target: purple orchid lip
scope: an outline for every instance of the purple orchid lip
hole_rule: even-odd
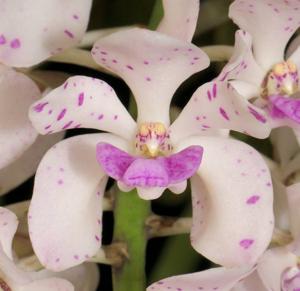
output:
[[[97,145],[96,154],[97,160],[105,172],[111,177],[119,181],[121,181],[128,186],[135,187],[167,187],[172,184],[176,184],[184,181],[194,175],[201,163],[203,152],[203,148],[200,146],[191,146],[175,154],[165,157],[150,158],[134,157],[112,145],[107,143],[100,143]]]
[[[294,121],[298,123],[300,123],[300,99],[297,99],[280,95],[272,95],[268,97],[271,104],[270,109],[270,115],[274,118],[282,118],[287,117]]]

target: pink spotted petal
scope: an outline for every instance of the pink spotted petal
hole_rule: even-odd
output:
[[[252,272],[252,268],[246,268],[248,267],[228,269],[221,267],[219,268],[213,268],[205,271],[189,274],[176,276],[167,278],[153,284],[147,288],[147,291],[167,291],[171,290],[182,291],[216,291],[214,290],[223,291],[231,291],[234,286],[242,279]]]
[[[60,142],[46,153],[37,171],[32,199],[28,215],[30,236],[34,250],[42,264],[51,270],[58,271],[80,264],[95,254],[101,245],[102,215],[102,199],[107,179],[105,174],[100,168],[96,160],[95,153],[97,142],[107,142],[116,145],[121,148],[126,149],[127,144],[118,137],[106,134],[92,134],[73,137]]]
[[[257,267],[257,271],[267,290],[282,291],[282,290],[286,291],[288,290],[281,289],[283,276],[285,271],[289,268],[297,266],[297,257],[293,254],[287,251],[287,249],[282,247],[283,248],[274,248],[267,251],[262,257],[259,262]]]
[[[270,134],[270,129],[265,112],[249,103],[245,98],[238,94],[236,90],[232,86],[228,86],[225,82],[216,81],[212,81],[201,86],[194,94],[179,116],[171,126],[170,128],[172,142],[176,143],[189,136],[202,134],[211,129],[229,129],[239,131],[260,138],[265,138]]]
[[[163,3],[164,12],[164,16],[157,29],[160,32],[185,41],[191,41],[194,34],[196,28],[199,10],[200,5],[199,0],[164,0]]]
[[[251,147],[239,141],[218,137],[192,137],[181,144],[179,148],[184,148],[190,144],[200,144],[204,149],[204,153],[200,168],[192,178],[193,226],[191,232],[191,238],[192,246],[200,253],[212,261],[226,267],[231,267],[254,263],[268,246],[272,236],[273,228],[273,193],[270,174],[266,164],[258,152]]]
[[[272,105],[271,110],[270,108],[270,113],[273,118],[282,118],[287,117],[296,122],[300,125],[300,100],[278,95],[272,95],[274,96],[269,96],[269,99]]]
[[[19,185],[34,175],[39,164],[46,151],[63,138],[64,134],[63,132],[61,133],[55,134],[47,136],[38,136],[34,144],[26,151],[15,161],[8,166],[0,170],[0,195],[5,194]]]
[[[88,23],[92,0],[51,0],[47,1],[31,0],[25,0],[21,2],[17,0],[5,1],[1,0],[0,23],[0,61],[5,64],[17,67],[22,67],[31,66],[40,62],[52,55],[60,52],[77,44],[83,36]]]
[[[117,180],[121,180],[123,177],[128,168],[133,162],[135,159],[134,157],[112,145],[107,143],[99,143],[96,148],[97,153],[96,157],[98,162],[106,173],[111,177]]]
[[[296,238],[300,237],[300,216],[299,212],[300,206],[300,183],[297,183],[290,186],[286,189],[287,193],[289,209],[290,230],[292,234],[293,237]]]
[[[0,70],[0,94],[1,98],[0,117],[0,144],[1,148],[0,169],[1,169],[13,162],[23,154],[36,139],[37,135],[28,118],[28,109],[31,103],[39,98],[41,94],[34,82],[23,74],[7,68],[1,65]]]
[[[116,95],[114,91],[108,84],[101,80],[82,76],[76,76],[70,78],[62,85],[51,92],[33,105],[30,110],[29,116],[33,124],[41,134],[45,134],[73,128],[93,128],[111,132],[126,138],[130,138],[134,134],[136,126],[135,123]]]
[[[265,76],[265,72],[257,63],[254,57],[252,49],[252,39],[250,34],[242,30],[238,30],[235,35],[235,40],[234,51],[232,56],[221,72],[217,78],[218,81],[225,82],[230,82],[239,93],[246,98],[257,97],[260,93],[260,88],[262,83]]]
[[[278,0],[274,1],[264,0],[236,0],[230,7],[229,15],[240,28],[250,33],[253,38],[253,43],[254,53],[257,61],[264,69],[269,70],[274,64],[283,60],[285,48],[289,40],[299,26],[300,16],[300,3],[297,1],[292,1]],[[275,37],[277,41],[273,41]]]
[[[7,209],[2,207],[0,207],[0,240],[1,248],[7,257],[8,256],[11,260],[12,258],[12,241],[17,229],[18,223],[17,217],[14,213]]]
[[[99,64],[120,76],[128,84],[136,99],[138,108],[138,122],[156,121],[169,125],[169,108],[172,96],[183,81],[195,73],[200,71],[207,67],[209,63],[208,57],[198,48],[190,43],[179,40],[157,32],[137,28],[115,33],[96,42],[93,48],[92,53],[95,60]]]

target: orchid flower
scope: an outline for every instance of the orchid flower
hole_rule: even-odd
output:
[[[229,291],[266,291],[270,290],[277,291],[297,291],[300,287],[300,274],[299,261],[298,257],[300,252],[300,226],[299,222],[300,182],[286,188],[286,193],[288,198],[290,230],[294,240],[290,243],[281,247],[275,247],[268,250],[261,256],[256,264],[252,266],[245,266],[241,268],[227,268],[219,267],[196,273],[171,277],[155,283],[148,287],[147,291],[187,290],[192,291],[206,291],[210,290]]]
[[[76,267],[62,273],[55,273],[45,270],[34,272],[25,271],[18,267],[13,259],[12,244],[13,238],[16,232],[18,224],[18,219],[14,213],[7,209],[0,207],[0,274],[1,272],[0,281],[0,289],[7,291],[48,291],[63,290],[67,291],[76,290],[95,290],[98,282],[98,271],[96,266],[92,264],[88,264]],[[89,278],[89,282],[85,281],[87,276]],[[89,286],[89,289],[88,289],[84,286]],[[72,285],[69,280],[73,283]]]
[[[30,236],[36,254],[43,265],[50,269],[58,271],[79,264],[94,255],[101,245],[102,198],[108,176],[113,177],[124,192],[136,187],[141,199],[157,199],[167,187],[176,194],[184,191],[187,179],[192,176],[192,184],[194,221],[191,236],[193,246],[204,255],[218,263],[231,266],[254,262],[267,246],[271,237],[273,226],[272,197],[272,185],[268,169],[260,155],[252,148],[244,143],[226,138],[205,135],[207,127],[202,127],[199,135],[183,139],[188,123],[180,124],[182,130],[174,131],[169,119],[169,109],[172,96],[179,85],[191,75],[207,67],[209,62],[207,56],[198,48],[190,43],[192,33],[179,33],[186,36],[184,41],[168,36],[163,27],[169,27],[166,22],[177,18],[176,27],[186,27],[190,32],[192,20],[196,26],[195,17],[178,17],[180,9],[194,13],[194,9],[187,9],[186,5],[198,5],[198,1],[164,1],[167,12],[159,33],[143,29],[133,29],[116,33],[100,40],[93,47],[92,54],[96,62],[118,75],[126,82],[134,94],[138,109],[138,117],[136,123],[121,103],[112,88],[102,80],[81,76],[72,77],[31,107],[30,118],[39,133],[48,134],[71,128],[92,128],[108,132],[76,136],[62,141],[48,151],[37,170],[33,196],[29,211],[29,222]],[[208,117],[199,115],[202,120]]]
[[[1,150],[0,169],[0,176],[10,177],[13,170],[18,169],[18,173],[14,180],[10,179],[1,181],[1,194],[6,192],[33,174],[39,161],[49,145],[53,145],[63,136],[61,135],[45,138],[39,138],[36,142],[37,134],[28,119],[28,109],[30,105],[41,97],[41,92],[35,83],[25,75],[9,67],[22,67],[35,65],[52,55],[75,45],[82,38],[88,23],[91,0],[61,1],[57,0],[51,1],[26,0],[21,2],[16,0],[7,1],[1,0],[0,22],[0,94],[1,98],[0,137]],[[27,163],[27,167],[22,166],[25,159]],[[14,25],[17,21],[20,25]]]
[[[300,25],[300,3],[296,1],[290,1],[278,0],[274,1],[262,0],[237,0],[231,5],[229,15],[242,30],[237,31],[233,55],[220,74],[216,79],[200,87],[195,93],[186,108],[186,112],[180,118],[190,122],[190,126],[186,133],[187,136],[199,132],[199,127],[204,123],[213,128],[225,128],[240,131],[259,138],[266,138],[273,127],[289,126],[293,128],[296,134],[300,126],[300,112],[298,68],[300,64],[299,49],[295,50],[287,59],[285,55],[285,50],[288,42]],[[207,120],[196,122],[195,116],[203,115],[211,115]],[[183,122],[179,118],[178,122]]]

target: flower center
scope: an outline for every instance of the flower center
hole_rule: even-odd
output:
[[[274,65],[273,67],[267,75],[262,85],[262,97],[267,98],[271,96],[278,95],[290,97],[298,91],[299,76],[297,66],[290,60],[285,61]]]
[[[291,267],[293,268],[289,268],[285,273],[284,271],[281,282],[282,288],[283,291],[300,291],[300,271],[298,267]]]
[[[163,123],[159,122],[149,122],[145,123],[142,123],[136,136],[136,141],[135,145],[137,153],[144,156],[151,157],[156,157],[160,155],[166,155],[171,152],[173,148],[170,142],[170,136],[168,131]]]

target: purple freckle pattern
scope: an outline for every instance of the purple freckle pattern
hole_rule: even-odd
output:
[[[260,196],[258,195],[254,195],[250,197],[249,197],[246,202],[247,204],[251,205],[255,204],[260,200]]]
[[[247,250],[253,245],[254,241],[253,239],[244,239],[239,242],[240,247],[241,247],[246,250]]]
[[[13,39],[10,43],[11,48],[16,49],[20,48],[21,47],[21,43],[19,39],[18,38],[14,38],[16,39]]]

